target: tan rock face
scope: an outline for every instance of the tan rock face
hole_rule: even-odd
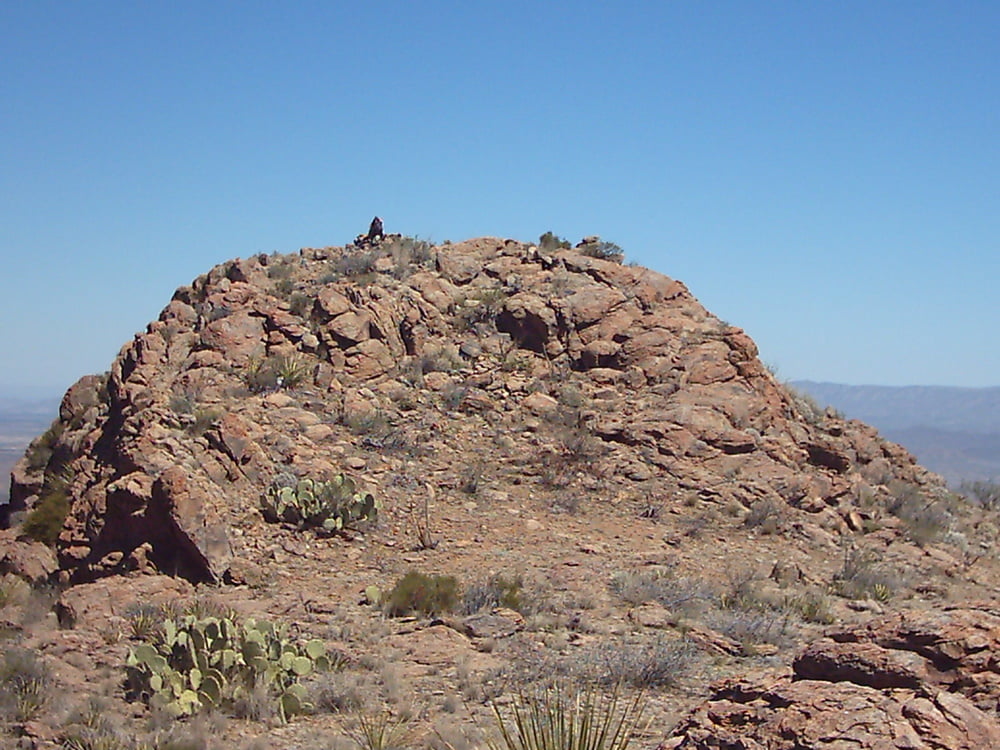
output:
[[[692,711],[663,744],[663,748],[757,747],[781,750],[806,747],[905,748],[946,748],[950,750],[1000,747],[1000,724],[997,719],[1000,673],[994,657],[1000,640],[1000,614],[994,605],[975,608],[949,608],[935,613],[913,612],[875,620],[864,626],[832,631],[829,636],[805,648],[794,661],[792,675],[769,675],[725,682],[714,686],[710,699]]]
[[[511,240],[484,238],[430,249],[425,260],[408,264],[391,248],[365,269],[352,249],[329,248],[292,258],[261,257],[224,263],[177,292],[157,320],[122,349],[106,377],[88,376],[69,390],[61,408],[58,429],[15,470],[10,511],[33,509],[51,478],[65,472],[72,507],[56,546],[63,577],[75,581],[149,567],[197,580],[219,580],[250,544],[232,531],[259,517],[259,498],[276,476],[334,474],[355,448],[413,451],[453,435],[472,463],[486,434],[495,435],[501,453],[487,452],[492,461],[538,456],[549,465],[537,473],[558,484],[574,476],[559,466],[586,454],[588,469],[610,484],[609,497],[653,484],[675,498],[695,488],[702,498],[747,509],[766,498],[801,513],[828,512],[845,523],[864,524],[855,507],[862,497],[878,497],[890,482],[907,484],[919,495],[941,492],[940,482],[864,425],[804,413],[760,363],[751,337],[706,312],[682,284],[660,274],[563,250],[550,254]]]
[[[879,690],[848,682],[833,683],[810,680],[790,681],[787,677],[729,682],[716,688],[711,699],[688,717],[660,747],[673,750],[701,748],[736,748],[778,750],[821,747],[884,750],[891,748],[966,750],[1000,747],[1000,726],[993,717],[982,712],[963,696],[941,692],[927,695],[912,690],[896,689]]]

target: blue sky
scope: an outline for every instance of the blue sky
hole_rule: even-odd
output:
[[[533,241],[547,229],[573,240],[594,233],[622,245],[629,259],[683,281],[710,311],[748,331],[779,376],[860,384],[999,385],[1000,270],[1000,4],[988,2],[507,2],[57,2],[10,0],[0,4],[0,323],[0,390],[26,385],[61,390],[85,373],[106,371],[121,345],[156,317],[175,289],[227,258],[348,242],[377,212],[390,230],[441,242],[489,234]]]

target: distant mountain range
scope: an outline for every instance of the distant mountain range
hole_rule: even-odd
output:
[[[954,486],[964,480],[985,480],[1000,481],[1000,387],[982,388],[965,388],[941,386],[858,386],[808,381],[791,381],[790,386],[811,396],[822,405],[832,406],[847,416],[873,425],[887,438],[908,448],[924,466],[942,475]]]
[[[24,453],[31,440],[43,433],[57,416],[61,396],[51,396],[47,397],[0,394],[0,503],[5,502],[9,495],[9,473],[15,463]]]

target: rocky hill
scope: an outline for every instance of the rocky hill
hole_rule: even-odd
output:
[[[213,746],[327,747],[373,715],[388,716],[428,746],[477,746],[489,728],[490,707],[547,678],[560,676],[599,688],[621,680],[646,691],[652,725],[639,740],[681,747],[721,747],[734,729],[714,708],[721,695],[757,716],[756,746],[775,748],[783,720],[776,707],[800,706],[801,738],[835,730],[810,724],[814,703],[841,712],[856,699],[851,684],[916,747],[986,747],[968,739],[1000,737],[995,713],[1000,670],[976,656],[999,635],[992,625],[961,653],[926,646],[985,620],[946,609],[948,601],[992,600],[994,526],[984,510],[967,507],[906,452],[864,424],[821,411],[778,384],[759,360],[752,338],[706,311],[682,283],[644,268],[625,266],[596,239],[570,250],[486,237],[440,247],[393,235],[382,242],[231,260],[178,290],[157,320],[122,349],[107,375],[83,377],[62,400],[59,418],[15,467],[4,522],[7,575],[59,584],[59,631],[9,615],[11,629],[71,692],[98,692],[121,737],[147,709],[120,677],[144,632],[137,624],[142,607],[212,606],[238,617],[266,617],[342,656],[338,670],[304,678],[315,710],[286,725],[258,706],[222,709]],[[828,625],[839,629],[833,644],[862,640],[896,650],[912,612],[924,618],[925,638],[912,647],[932,668],[881,656],[815,655]],[[435,607],[403,606],[393,597],[408,570],[437,577],[455,589]],[[19,726],[40,744],[59,741],[83,720],[42,714]],[[886,747],[874,722],[853,747]],[[724,682],[764,668],[753,689]]]

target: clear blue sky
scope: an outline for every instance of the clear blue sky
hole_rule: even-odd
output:
[[[348,242],[377,212],[390,230],[438,241],[491,234],[532,241],[549,229],[572,240],[595,233],[624,247],[629,259],[684,281],[709,310],[748,331],[780,376],[861,384],[1000,385],[1000,2],[753,1],[572,2],[148,2],[8,0],[0,5],[0,389],[26,384],[62,390],[82,374],[106,371],[121,345],[156,317],[175,289],[227,258]]]

